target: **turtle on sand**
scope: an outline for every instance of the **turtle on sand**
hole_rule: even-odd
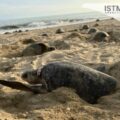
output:
[[[88,32],[88,34],[96,33],[98,30],[99,29],[94,28],[90,28]]]
[[[23,57],[24,56],[27,56],[40,55],[46,52],[55,50],[55,47],[50,46],[52,47],[46,45],[43,43],[33,43],[35,44],[31,44],[25,48],[22,52]]]
[[[101,42],[108,42],[109,38],[109,34],[106,32],[102,31],[98,31],[98,33],[97,31],[92,40],[94,41]]]
[[[85,24],[85,25],[82,26],[82,30],[86,30],[89,29],[89,26]]]
[[[63,28],[60,28],[56,30],[56,34],[60,34],[65,32]]]
[[[41,68],[39,69],[28,71],[24,72],[21,77],[23,77],[21,78],[29,83],[30,84],[25,84],[18,82],[10,81],[0,80],[0,84],[16,89],[27,91],[30,91],[34,93],[44,93],[51,92],[51,91],[63,86],[72,88],[76,90],[76,92],[81,98],[89,103],[93,104],[97,103],[97,100],[102,96],[110,94],[116,90],[117,85],[117,81],[115,78],[103,73],[88,67],[84,65],[72,63],[70,62],[62,62],[58,61],[56,62],[52,62],[47,64]]]

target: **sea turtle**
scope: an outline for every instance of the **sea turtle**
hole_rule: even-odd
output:
[[[109,38],[109,34],[106,32],[102,31],[98,31],[98,33],[97,31],[92,40],[94,41],[103,42],[110,40],[107,38]]]
[[[98,30],[99,29],[94,28],[90,28],[88,32],[88,34],[96,33]]]
[[[56,30],[56,34],[60,34],[65,32],[63,28],[60,28]]]
[[[27,56],[40,55],[46,52],[55,50],[55,47],[51,46],[47,46],[46,44],[42,43],[34,43],[29,45],[22,51],[22,55],[25,56]]]
[[[75,89],[77,94],[83,99],[88,102],[92,104],[97,103],[98,98],[99,98],[102,96],[107,95],[116,90],[117,82],[117,81],[115,78],[101,72],[93,69],[84,65],[72,63],[70,62],[62,62],[59,61],[55,62],[49,63],[44,66],[41,68],[36,70],[28,71],[24,72],[21,77],[24,80],[31,84],[29,85],[24,84],[17,82],[12,82],[8,81],[0,80],[0,84],[17,89],[28,91],[31,91],[35,93],[43,93],[50,92],[53,90],[63,86],[65,87],[69,87]]]
[[[83,25],[82,28],[82,30],[86,30],[90,28],[89,27],[88,25]]]

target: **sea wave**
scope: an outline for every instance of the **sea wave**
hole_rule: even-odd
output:
[[[35,21],[32,22],[26,23],[25,24],[11,25],[2,26],[1,25],[0,30],[15,30],[22,29],[25,28],[23,29],[27,28],[27,29],[31,28],[29,29],[34,28],[42,28],[49,27],[53,26],[51,27],[62,25],[70,24],[75,23],[79,21],[80,23],[80,20],[76,19],[64,20],[66,19],[62,20],[48,20],[47,21],[45,20],[33,22]]]
[[[42,21],[40,22],[33,22],[29,23],[27,27],[36,27],[41,26],[39,27],[43,26],[46,26],[46,22]]]
[[[13,29],[18,29],[20,27],[16,25],[6,25],[8,26],[4,26],[0,27],[0,29],[6,30]]]
[[[78,14],[65,16],[61,16],[46,18],[42,18],[40,19],[36,18],[28,20],[28,19],[15,20],[6,24],[5,23],[2,27],[0,23],[0,33],[11,32],[13,32],[19,30],[25,31],[23,30],[39,29],[51,27],[53,27],[67,25],[81,23],[93,21],[97,18],[101,18],[101,19],[105,17],[106,16],[101,15],[101,16],[97,14],[93,14],[92,12],[92,14],[88,13],[84,14],[86,13],[81,13],[83,14]]]

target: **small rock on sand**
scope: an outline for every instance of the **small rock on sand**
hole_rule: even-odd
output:
[[[35,43],[35,42],[36,41],[31,38],[27,39],[25,39],[21,40],[22,44],[26,44]]]

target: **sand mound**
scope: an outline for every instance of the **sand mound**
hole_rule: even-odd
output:
[[[120,61],[118,62],[117,62],[111,65],[109,69],[108,70],[108,75],[109,73],[112,77],[113,76],[119,80],[120,83],[120,72],[119,74],[120,68]]]
[[[100,108],[103,108],[107,110],[112,110],[116,111],[116,114],[118,110],[119,112],[120,107],[119,109],[120,104],[120,100],[119,102],[120,96],[120,91],[116,93],[109,96],[105,96],[99,99],[98,103],[100,104],[97,106],[100,106]]]
[[[76,37],[82,39],[83,41],[84,36],[81,34],[77,32],[74,32],[70,34],[65,38],[69,38],[67,39],[71,38],[71,39]]]
[[[113,42],[111,41],[120,42],[120,32],[118,31],[109,31],[108,33],[110,36],[110,41]]]
[[[24,44],[28,44],[35,43],[35,40],[34,40],[30,38],[31,39],[25,39],[21,40],[21,43]]]
[[[99,25],[100,24],[96,23],[92,26],[94,27],[98,27]]]
[[[17,45],[1,45],[0,52],[0,56],[2,57],[6,57],[10,58],[15,57],[20,57],[22,55],[21,52],[23,50],[20,50],[24,48]]]
[[[68,42],[61,40],[55,40],[55,41],[48,43],[52,46],[55,46],[56,49],[61,50],[70,49],[70,44],[69,46]]]
[[[14,66],[12,63],[8,62],[1,62],[0,65],[0,71],[3,72],[7,72],[11,70]]]

